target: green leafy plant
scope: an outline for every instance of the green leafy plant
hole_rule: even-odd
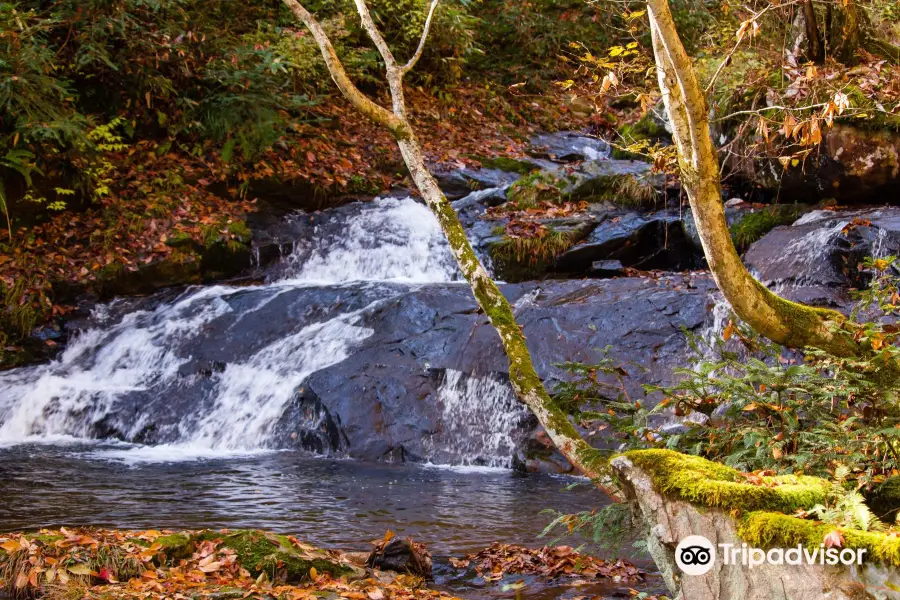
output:
[[[32,174],[36,173],[40,174],[40,170],[34,165],[34,154],[28,150],[12,148],[8,150],[5,155],[0,160],[0,211],[2,211],[6,219],[9,238],[12,240],[13,233],[9,209],[9,203],[3,178],[2,170],[8,170],[19,174],[24,180],[27,188],[32,187]]]
[[[850,467],[841,464],[834,469],[832,489],[825,504],[818,504],[804,512],[804,516],[812,516],[825,523],[841,527],[847,527],[864,531],[881,531],[886,529],[885,524],[876,517],[867,505],[864,497],[858,490],[846,490],[847,481],[851,473]]]

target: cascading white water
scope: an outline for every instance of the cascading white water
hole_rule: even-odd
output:
[[[133,439],[147,424],[143,417],[132,419],[118,414],[117,400],[125,394],[145,394],[164,411],[167,403],[153,396],[156,389],[176,394],[185,368],[196,358],[183,348],[197,348],[196,340],[206,340],[243,319],[250,319],[264,305],[279,302],[282,296],[311,289],[344,293],[322,306],[309,306],[307,312],[278,325],[276,340],[255,348],[253,338],[238,342],[225,335],[221,344],[249,344],[247,352],[232,352],[235,358],[209,374],[204,397],[193,413],[167,425],[167,439],[195,450],[246,450],[265,447],[272,430],[298,386],[310,373],[344,360],[352,350],[374,332],[359,324],[362,316],[396,294],[396,288],[373,289],[373,282],[429,283],[454,281],[459,274],[436,220],[425,207],[411,199],[388,198],[353,207],[356,212],[323,215],[314,239],[301,240],[288,268],[277,281],[250,288],[218,286],[192,290],[173,302],[125,314],[116,322],[102,324],[79,335],[54,363],[0,373],[0,445],[64,436],[89,437],[97,423],[112,418],[124,438]],[[372,300],[361,307],[343,309],[344,303],[361,296]],[[98,320],[113,309],[102,306],[95,311]],[[240,305],[252,296],[256,305]]]
[[[527,408],[517,400],[509,383],[492,376],[467,376],[458,370],[448,369],[438,391],[438,401],[442,410],[442,430],[435,436],[440,438],[440,451],[434,451],[428,458],[433,461],[445,462],[448,454],[454,464],[496,467],[511,467],[513,457],[519,444],[514,432],[521,430],[518,426],[529,414]]]
[[[284,284],[332,284],[357,281],[394,281],[421,283],[452,281],[458,279],[458,269],[437,222],[428,208],[410,199],[384,198],[363,206],[355,216],[318,226],[313,240],[301,240],[290,259],[290,266]]]

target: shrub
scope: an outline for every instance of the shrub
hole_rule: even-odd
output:
[[[645,386],[646,397],[638,399],[626,396],[621,369],[607,357],[595,365],[565,364],[573,378],[558,389],[559,402],[582,419],[604,422],[622,449],[669,448],[717,461],[744,471],[769,471],[833,477],[836,470],[849,467],[845,476],[849,486],[870,488],[900,467],[900,450],[896,439],[900,433],[900,408],[897,382],[886,377],[883,366],[900,355],[895,343],[898,327],[865,322],[863,330],[872,350],[864,357],[842,359],[811,348],[803,356],[769,342],[744,325],[730,321],[723,335],[710,343],[687,333],[692,351],[685,362],[691,365],[675,370],[681,380],[669,387]],[[891,272],[894,258],[864,262],[874,273],[872,289],[861,295],[861,307],[876,305],[887,311],[894,311],[898,279]],[[666,426],[672,413],[682,419],[679,427]]]

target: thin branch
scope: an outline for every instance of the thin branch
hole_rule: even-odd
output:
[[[359,111],[373,120],[387,127],[396,135],[400,132],[408,130],[408,126],[389,110],[377,104],[360,91],[349,78],[340,60],[325,31],[311,13],[296,0],[282,0],[293,13],[308,28],[319,47],[328,70],[340,91]]]
[[[414,67],[422,56],[431,25],[434,14],[440,0],[433,0],[430,7],[429,11],[423,30],[422,36],[416,51],[413,56],[406,65],[402,67],[401,74],[405,74],[414,68]]]
[[[747,31],[751,31],[749,26],[747,29],[741,32],[733,48],[726,56],[720,64],[704,91],[708,95],[725,66],[729,64],[732,57],[739,47],[743,40]],[[765,13],[776,6],[771,4],[758,13],[754,13],[752,18],[745,22],[750,23],[758,21]],[[779,9],[787,6],[791,6],[804,0],[791,0],[793,1],[777,5]]]
[[[385,40],[378,29],[372,17],[365,0],[354,0],[364,28],[380,53],[384,61],[389,72],[396,68],[397,64],[393,54]]]
[[[396,116],[405,121],[407,115],[402,81],[404,72],[399,68],[392,52],[376,25],[369,10],[365,0],[354,0],[364,28],[380,53],[385,63],[386,69],[386,78],[389,85],[392,100],[393,112]]]

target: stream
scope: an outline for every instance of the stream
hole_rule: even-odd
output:
[[[513,597],[515,593],[450,568],[447,558],[477,551],[496,541],[534,546],[548,542],[537,538],[551,518],[543,509],[572,512],[595,509],[605,499],[587,484],[563,491],[578,479],[556,475],[516,475],[510,468],[526,434],[533,429],[528,412],[516,400],[502,372],[434,368],[425,348],[365,350],[374,335],[405,338],[401,330],[419,320],[440,325],[443,317],[425,312],[429,298],[445,303],[441,310],[471,318],[470,299],[434,218],[425,207],[409,199],[389,198],[313,216],[288,257],[269,269],[265,283],[247,287],[216,285],[119,300],[96,307],[56,362],[0,372],[0,531],[83,525],[123,528],[258,528],[290,533],[314,544],[348,550],[365,550],[388,529],[425,543],[435,556],[436,584],[465,598]],[[627,596],[627,589],[604,582],[575,588],[530,579],[520,597]],[[317,376],[340,383],[366,376],[359,389],[373,397],[374,413],[352,392],[338,392],[338,407],[311,393]],[[329,369],[361,355],[368,357],[352,374],[328,375]],[[414,306],[387,323],[383,317],[404,301]],[[385,362],[398,355],[413,363],[385,370]],[[522,290],[516,306],[530,306],[535,294]],[[649,589],[660,588],[658,577],[650,576]],[[438,327],[436,346],[448,335]],[[406,380],[389,379],[395,371]]]
[[[21,444],[0,448],[0,478],[3,501],[0,505],[0,532],[81,525],[132,529],[257,528],[292,534],[319,546],[366,552],[387,530],[425,542],[435,558],[435,586],[465,598],[512,598],[515,594],[503,591],[503,583],[486,585],[481,579],[451,567],[447,559],[478,551],[496,541],[533,546],[547,544],[553,537],[537,538],[553,517],[541,512],[548,509],[570,512],[589,510],[605,503],[605,498],[584,481],[569,477],[542,475],[522,476],[503,468],[371,463],[315,457],[293,451],[215,454],[200,449],[191,454],[186,448],[137,446],[58,439],[53,443]],[[525,576],[527,586],[520,597],[539,599],[565,598],[587,594],[608,598],[627,596],[628,588],[607,581],[573,587],[564,580],[548,582]],[[652,574],[641,589],[661,589],[661,581]],[[652,563],[638,559],[637,565],[652,572]],[[507,582],[518,581],[522,576],[508,576]],[[583,540],[573,539],[561,543],[581,544]]]

